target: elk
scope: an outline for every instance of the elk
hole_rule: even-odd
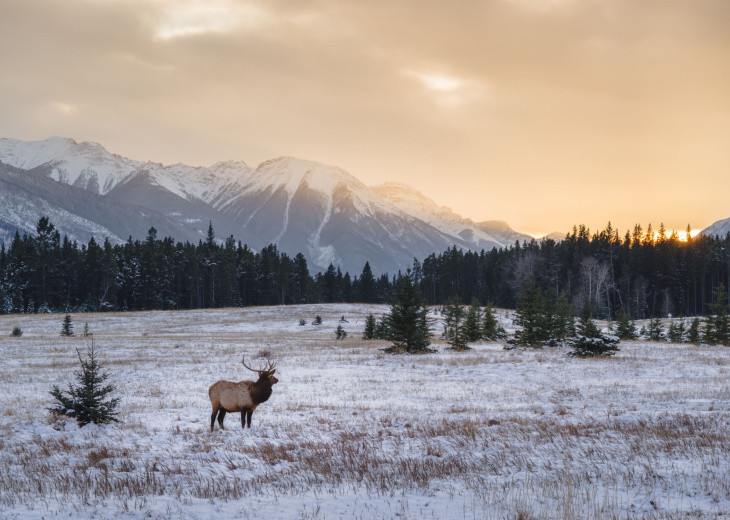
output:
[[[223,421],[226,413],[241,412],[241,428],[251,427],[252,414],[259,405],[269,399],[272,393],[272,387],[279,381],[274,375],[275,363],[267,359],[267,367],[257,370],[246,365],[244,356],[241,361],[245,368],[257,373],[259,377],[257,381],[249,381],[233,382],[222,380],[215,383],[208,389],[212,407],[211,424],[211,433],[214,429],[216,415],[220,429],[224,429]]]

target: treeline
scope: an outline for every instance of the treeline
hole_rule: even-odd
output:
[[[479,252],[465,251],[452,248],[439,255],[433,254],[417,265],[423,293],[429,305],[440,305],[453,295],[468,303],[474,298],[483,303],[490,302],[498,307],[515,308],[522,292],[531,278],[546,298],[556,302],[563,293],[577,315],[587,304],[596,317],[614,319],[622,310],[635,320],[655,317],[706,315],[716,298],[714,292],[719,285],[730,287],[730,234],[723,238],[702,235],[690,238],[682,242],[675,232],[668,236],[662,225],[656,234],[650,224],[645,233],[639,224],[622,238],[609,222],[605,230],[591,234],[585,226],[575,227],[560,243],[550,239],[516,244],[512,247]]]
[[[0,313],[213,308],[218,307],[338,302],[391,303],[396,285],[404,273],[373,275],[368,262],[355,277],[331,265],[324,273],[311,274],[303,254],[290,257],[271,244],[257,252],[229,237],[222,243],[216,239],[211,224],[206,239],[197,244],[176,242],[171,237],[158,238],[153,227],[144,241],[129,239],[125,244],[97,243],[93,238],[83,245],[62,237],[47,217],[40,218],[34,235],[16,235],[9,247],[0,247]],[[530,278],[545,298],[557,302],[562,295],[576,314],[587,305],[596,317],[615,318],[622,310],[632,318],[705,315],[709,312],[717,286],[730,287],[730,237],[699,236],[682,242],[675,233],[667,237],[662,225],[656,235],[650,227],[644,232],[639,224],[622,238],[610,224],[605,229],[592,235],[585,226],[577,227],[560,242],[549,239],[478,252],[460,250],[455,247],[413,263],[411,277],[428,305],[444,305],[451,297],[514,309]]]
[[[326,272],[310,275],[306,259],[299,253],[293,259],[271,244],[256,253],[230,236],[222,243],[216,240],[211,224],[206,240],[196,244],[176,242],[170,237],[159,239],[153,227],[144,241],[129,239],[125,244],[113,245],[107,240],[101,245],[93,238],[84,245],[61,236],[49,219],[42,216],[37,225],[35,235],[16,235],[8,248],[0,247],[0,313],[28,313],[47,312],[214,308],[218,307],[337,302],[389,302],[393,283],[386,274],[376,279],[367,263],[360,277],[354,278],[331,265]]]

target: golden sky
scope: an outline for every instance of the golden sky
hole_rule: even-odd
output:
[[[730,216],[730,0],[275,0],[0,0],[0,136],[32,140],[56,135],[99,142],[109,150],[134,159],[203,165],[231,158],[251,164],[287,154],[342,167],[369,185],[392,181],[411,184],[436,201],[473,220],[503,219],[520,231],[535,234],[566,230],[579,223],[602,229],[609,220],[622,232],[638,223],[683,230],[689,222],[696,230]]]

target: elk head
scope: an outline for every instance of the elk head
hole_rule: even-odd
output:
[[[266,367],[256,369],[252,368],[245,363],[245,356],[242,356],[242,362],[243,366],[249,370],[257,373],[259,377],[259,381],[256,383],[261,383],[267,379],[269,383],[272,386],[278,382],[278,379],[274,375],[276,368],[276,363],[271,361],[267,356],[266,361]]]

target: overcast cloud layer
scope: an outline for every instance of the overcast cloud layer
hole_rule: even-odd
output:
[[[504,219],[520,231],[535,233],[566,230],[581,221],[596,230],[611,220],[622,232],[636,223],[701,228],[730,215],[730,2],[723,0],[577,0],[409,1],[63,0],[2,0],[0,7],[0,136],[34,140],[56,135],[100,142],[110,151],[136,159],[168,163],[209,164],[219,160],[240,159],[252,164],[284,154],[341,166],[368,184],[403,181],[473,220]]]

